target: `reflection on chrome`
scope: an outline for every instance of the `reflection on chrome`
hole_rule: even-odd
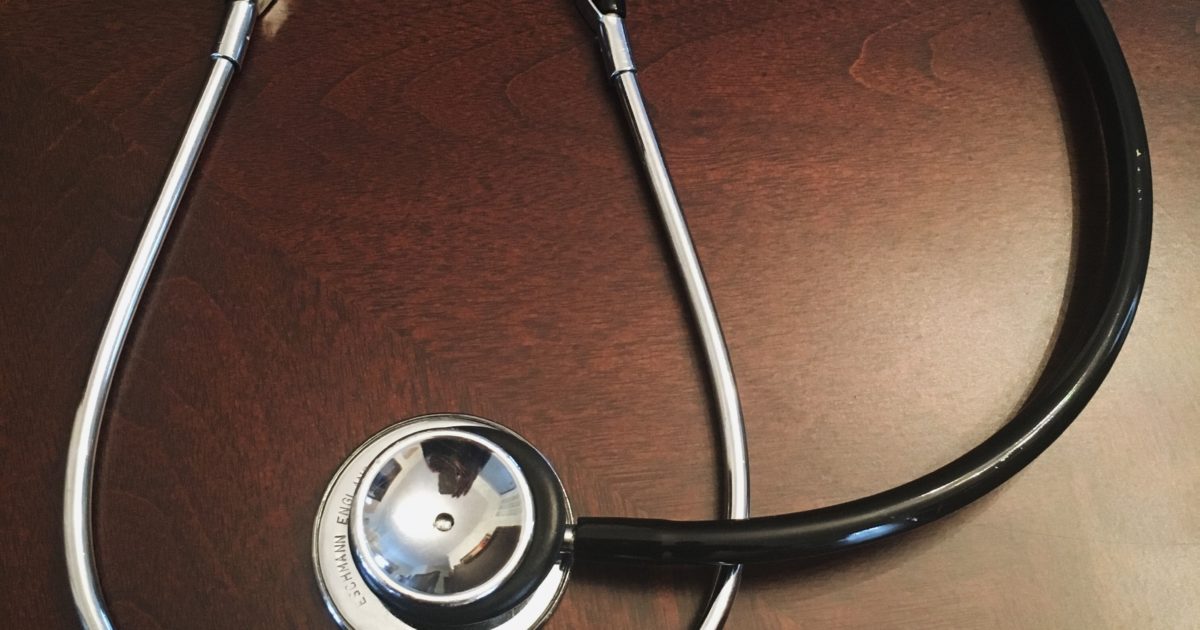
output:
[[[351,535],[357,561],[367,577],[381,590],[430,602],[461,603],[478,599],[512,574],[528,546],[532,532],[533,507],[529,491],[515,462],[487,439],[469,433],[449,431],[426,431],[406,438],[380,454],[368,467],[354,499]]]

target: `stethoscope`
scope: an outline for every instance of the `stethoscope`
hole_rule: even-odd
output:
[[[1098,0],[1051,0],[1062,33],[1070,37],[1089,80],[1103,133],[1108,169],[1108,221],[1098,295],[1068,357],[1049,368],[1015,416],[983,443],[941,468],[890,490],[830,507],[766,517],[750,517],[747,448],[737,388],[721,326],[639,88],[624,25],[624,0],[578,0],[579,8],[599,39],[607,72],[623,106],[688,299],[714,389],[722,439],[726,520],[684,522],[647,519],[576,517],[553,467],[530,443],[498,424],[463,414],[430,414],[393,425],[364,442],[334,474],[315,518],[312,554],[316,576],[330,613],[343,627],[360,629],[457,628],[475,630],[536,628],[557,606],[574,562],[717,565],[718,577],[700,626],[720,628],[730,610],[745,564],[802,559],[840,551],[910,530],[953,512],[1001,485],[1046,449],[1078,415],[1105,378],[1131,326],[1147,270],[1152,220],[1150,159],[1140,107],[1121,49]],[[64,501],[64,537],[69,581],[84,628],[111,629],[96,570],[92,537],[92,484],[101,422],[116,366],[142,293],[232,76],[242,63],[258,8],[256,0],[231,1],[209,76],[113,305],[77,412],[68,453]]]

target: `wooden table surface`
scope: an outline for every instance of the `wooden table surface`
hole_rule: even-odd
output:
[[[569,1],[332,2],[280,0],[258,31],[155,274],[124,356],[104,432],[96,487],[98,566],[119,628],[329,628],[310,565],[311,521],[330,475],[356,444],[397,419],[448,409],[488,416],[524,434],[556,464],[578,514],[688,519],[718,515],[713,409],[664,244],[590,36]],[[1078,255],[1076,225],[1102,214],[1103,159],[1077,73],[1059,61],[1064,35],[1018,0],[631,1],[630,31],[646,93],[728,335],[747,418],[755,515],[815,507],[875,492],[930,470],[981,441],[1021,403],[1054,340]],[[891,543],[809,566],[752,567],[730,618],[729,628],[1200,628],[1200,0],[1106,1],[1142,96],[1155,168],[1155,243],[1144,301],[1126,348],[1093,403],[1056,445],[1013,481],[968,509]],[[61,491],[68,430],[109,305],[204,76],[222,2],[0,0],[0,524],[0,627],[71,628],[75,623],[61,552]],[[686,628],[711,585],[711,571],[579,566],[550,628]]]

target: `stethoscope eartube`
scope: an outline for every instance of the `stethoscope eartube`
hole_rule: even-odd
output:
[[[1004,483],[1044,451],[1080,413],[1104,380],[1130,329],[1147,271],[1152,217],[1150,157],[1138,99],[1119,44],[1098,0],[1056,0],[1050,3],[1073,42],[1089,80],[1105,142],[1108,170],[1108,226],[1098,295],[1070,356],[1048,368],[1021,409],[990,438],[945,466],[896,488],[838,505],[797,513],[750,518],[746,437],[732,365],[713,301],[637,82],[636,69],[624,26],[625,2],[618,0],[575,0],[600,43],[608,75],[624,111],[681,280],[712,384],[720,430],[725,491],[724,520],[687,522],[628,518],[575,518],[563,485],[549,461],[523,438],[499,424],[461,413],[423,415],[388,427],[359,446],[335,472],[320,503],[313,528],[313,566],[327,609],[340,626],[357,629],[519,630],[541,626],[558,606],[574,562],[683,563],[718,565],[717,580],[699,627],[720,628],[732,605],[744,563],[776,562],[829,554],[908,531],[954,512]],[[209,76],[150,216],[103,333],[76,416],[68,452],[64,498],[64,541],[70,586],[84,628],[104,630],[112,627],[97,577],[92,540],[92,484],[100,429],[115,370],[140,298],[228,85],[243,60],[258,7],[256,0],[231,1]]]

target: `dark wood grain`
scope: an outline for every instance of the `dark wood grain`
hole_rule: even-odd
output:
[[[313,513],[332,471],[355,445],[396,418],[457,409],[496,419],[524,434],[556,463],[578,514],[705,518],[719,513],[711,410],[694,346],[651,210],[589,37],[569,2],[339,3],[280,0],[253,44],[144,303],[111,402],[99,469],[97,543],[106,593],[121,628],[328,628],[308,557]],[[1053,340],[1069,283],[1081,191],[1096,143],[1070,135],[1044,51],[1059,40],[1014,0],[775,2],[664,0],[634,5],[629,22],[646,92],[729,337],[749,430],[755,515],[814,507],[879,490],[936,467],[988,435],[1021,402]],[[751,569],[729,625],[735,628],[1183,628],[1200,626],[1200,254],[1200,5],[1194,0],[1106,3],[1141,91],[1155,160],[1156,234],[1149,282],[1137,325],[1108,382],[1076,425],[1021,476],[975,506],[892,544],[812,566]],[[0,1],[0,489],[0,627],[69,628],[74,622],[60,551],[61,482],[69,425],[106,312],[205,71],[222,3]],[[687,627],[707,591],[709,571],[579,568],[551,628]]]

